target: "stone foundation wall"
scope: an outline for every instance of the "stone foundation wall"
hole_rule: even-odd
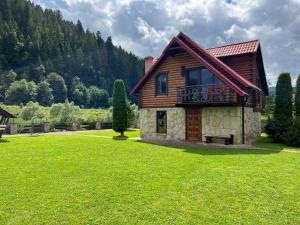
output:
[[[234,143],[242,143],[242,112],[241,107],[206,107],[202,109],[202,140],[205,140],[205,135],[222,136],[228,136],[233,133],[234,137]]]
[[[174,140],[185,140],[185,129],[186,131],[185,122],[185,109],[183,108],[178,107],[174,108],[144,108],[140,110],[140,122],[141,134],[141,138],[145,139]],[[158,111],[167,111],[167,134],[160,134],[156,133],[157,128],[156,127],[156,112]]]
[[[186,118],[185,109],[180,107],[174,108],[144,108],[140,110],[140,118],[141,138],[145,139],[160,140],[186,140]],[[233,133],[234,137],[234,144],[242,144],[242,107],[202,107],[202,140],[205,141],[205,135],[217,135],[228,136]],[[245,107],[245,143],[247,144],[252,142],[256,137],[260,136],[261,130],[261,112],[253,112],[253,109]],[[156,133],[156,111],[167,111],[167,134],[160,134]]]
[[[242,144],[242,107],[207,107],[202,109],[202,139],[205,140],[205,135],[217,135],[228,136],[233,133],[234,137],[234,144]],[[244,116],[245,120],[244,124],[245,126],[245,143],[248,144],[252,142],[255,138],[260,136],[261,130],[261,112],[253,112],[253,108],[245,107],[245,112]]]

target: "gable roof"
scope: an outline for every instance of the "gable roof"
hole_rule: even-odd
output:
[[[0,107],[0,116],[2,116],[6,118],[17,118],[15,116],[5,110]]]
[[[253,53],[256,53],[258,49],[260,43],[259,40],[250,40],[252,41],[248,41],[239,43],[230,44],[217,47],[209,48],[206,50],[210,53],[216,57],[223,57],[237,55]]]
[[[143,77],[139,81],[129,94],[131,95],[135,94],[138,90],[143,84],[150,76],[155,69],[161,64],[163,60],[166,56],[167,51],[169,50],[172,45],[177,44],[192,56],[220,79],[242,97],[248,94],[240,87],[251,88],[261,91],[260,89],[249,81],[244,78],[229,67],[203,47],[191,39],[186,35],[184,33],[180,32],[177,36],[173,38],[169,44],[166,47],[156,62],[151,66]]]

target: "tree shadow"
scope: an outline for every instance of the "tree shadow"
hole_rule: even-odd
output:
[[[126,136],[121,137],[123,136],[113,136],[113,138],[112,136],[113,140],[121,141],[125,141],[128,140],[128,137]]]
[[[187,146],[191,143],[183,143],[177,144],[175,143],[171,144],[161,143],[157,143],[141,140],[137,140],[135,141],[142,143],[146,143],[155,146],[166,147],[178,150],[180,150],[183,152],[194,154],[205,155],[254,155],[252,154],[259,155],[278,154],[281,150],[277,150],[263,149],[264,148],[258,149],[241,148],[233,147],[232,148],[225,146],[227,147],[222,148],[221,146],[211,146],[207,145],[203,146],[200,145],[196,146],[196,144],[195,144],[191,146]]]
[[[5,139],[0,139],[0,143],[9,143],[9,141]]]

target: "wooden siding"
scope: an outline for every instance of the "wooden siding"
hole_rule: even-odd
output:
[[[141,108],[162,107],[175,107],[177,101],[176,94],[177,87],[181,87],[185,86],[185,78],[182,74],[182,66],[185,66],[186,69],[196,68],[202,65],[198,62],[191,56],[187,53],[181,53],[174,56],[169,56],[158,68],[148,81],[146,81],[144,85],[141,89],[139,102]],[[221,58],[222,61],[242,76],[259,87],[262,85],[256,81],[258,81],[258,69],[255,55],[247,54],[248,55],[243,55],[227,57]],[[168,72],[168,96],[156,96],[155,91],[155,86],[156,76],[162,72]],[[261,108],[263,105],[263,96],[258,95],[255,97],[250,97],[246,105],[252,107],[257,107]],[[238,97],[235,94],[234,98]]]
[[[141,89],[140,98],[140,108],[155,107],[175,107],[177,99],[176,96],[176,89],[181,86],[185,86],[185,78],[182,74],[182,66],[184,66],[188,69],[198,67],[202,65],[198,62],[191,56],[187,53],[181,53],[174,56],[169,56],[159,67],[151,77],[145,84]],[[162,72],[168,72],[168,96],[155,96],[155,84],[156,76]]]

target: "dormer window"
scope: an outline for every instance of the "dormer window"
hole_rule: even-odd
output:
[[[158,76],[156,78],[156,95],[158,96],[163,95],[167,95],[168,93],[168,86],[167,73],[160,73],[162,74],[158,74]]]

